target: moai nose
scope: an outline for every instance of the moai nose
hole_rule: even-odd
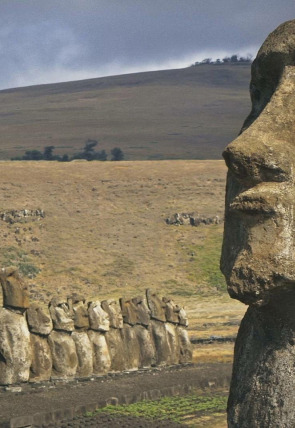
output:
[[[259,124],[256,126],[257,132],[253,129],[254,125],[243,133],[238,138],[228,145],[223,154],[227,166],[239,182],[240,181],[247,188],[262,182],[281,182],[286,181],[290,178],[291,170],[290,164],[282,152],[282,145],[278,146],[274,137],[271,133],[261,138],[258,128]]]

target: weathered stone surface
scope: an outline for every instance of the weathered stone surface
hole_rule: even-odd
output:
[[[40,381],[49,380],[51,376],[52,368],[52,357],[50,347],[48,343],[47,338],[42,337],[38,335],[31,333],[30,336],[31,349],[32,357],[32,361],[30,369],[30,380],[35,381]]]
[[[105,333],[106,340],[111,360],[111,371],[122,371],[126,369],[126,357],[124,344],[121,332],[122,329],[111,328],[108,332]]]
[[[25,283],[20,277],[18,273],[17,268],[13,267],[7,268],[2,268],[0,272],[0,280],[3,292],[3,305],[6,307],[18,308],[25,309],[29,307],[29,301],[27,285]]]
[[[75,343],[70,333],[65,332],[61,331],[53,331],[49,334],[48,341],[51,350],[52,356],[53,366],[52,377],[74,377],[76,373],[78,364],[78,360],[77,356]]]
[[[181,307],[178,314],[179,322],[180,325],[186,327],[188,327],[189,323],[188,324],[188,319],[185,309]]]
[[[165,311],[166,309],[166,305],[159,297],[156,293],[149,289],[146,289],[146,294],[148,306],[151,312],[151,318],[154,319],[164,322],[166,321]]]
[[[189,339],[188,333],[186,329],[178,325],[176,329],[177,333],[179,346],[179,363],[184,364],[182,363],[187,363],[192,362],[192,347],[191,343]]]
[[[178,364],[180,359],[180,346],[177,327],[176,325],[169,323],[165,323],[165,326],[167,334],[167,338],[170,349],[170,354],[168,360],[168,364]]]
[[[109,331],[110,327],[110,324],[109,317],[108,313],[103,310],[101,306],[100,301],[96,301],[89,303],[88,310],[90,325],[91,329],[103,332]]]
[[[101,333],[93,330],[89,330],[88,335],[92,346],[93,358],[93,374],[102,374],[106,373],[110,371],[111,364],[111,360],[109,350],[106,341],[105,333]]]
[[[151,336],[150,329],[147,328],[141,325],[136,325],[133,327],[139,344],[140,353],[139,368],[149,367],[156,364],[156,354],[154,342]]]
[[[53,324],[55,330],[70,331],[68,332],[74,331],[74,325],[73,316],[74,318],[73,312],[69,306],[69,304],[61,298],[53,298],[49,305],[49,309]]]
[[[143,296],[139,296],[132,299],[132,300],[136,308],[137,314],[137,324],[140,324],[147,327],[149,325],[150,321],[150,314],[151,312],[147,304],[146,300]]]
[[[90,376],[93,372],[93,355],[92,346],[88,335],[86,331],[76,331],[71,334],[76,346],[76,350],[78,361],[78,365],[77,369],[76,376],[81,377],[86,377]]]
[[[48,308],[46,308],[37,303],[33,303],[26,312],[27,320],[30,331],[37,334],[44,335],[49,335],[53,328],[52,322]]]
[[[75,328],[78,329],[84,329],[84,330],[89,328],[89,323],[88,308],[86,302],[86,301],[83,297],[76,294],[71,295],[73,296],[68,297],[67,301],[70,311],[73,315],[73,319]]]
[[[30,336],[25,317],[11,310],[0,308],[0,384],[10,384],[28,381],[31,362],[31,357]]]
[[[137,335],[135,329],[130,325],[124,323],[123,329],[122,329],[121,333],[125,352],[124,350],[125,369],[130,370],[134,370],[139,368],[140,364],[141,355],[140,354],[140,347]]]
[[[120,306],[118,302],[117,301],[112,299],[108,299],[101,302],[102,309],[109,314],[110,327],[119,329],[123,328],[123,319]]]
[[[165,311],[166,321],[170,322],[171,323],[178,324],[179,322],[179,315],[180,307],[174,303],[174,302],[171,298],[167,297],[163,297],[163,299],[162,299],[165,304]]]
[[[122,298],[118,301],[120,302],[121,310],[123,318],[123,322],[131,325],[135,325],[137,322],[137,308],[132,299],[128,299]]]
[[[156,356],[156,364],[161,365],[170,364],[171,349],[169,344],[167,332],[166,328],[165,323],[155,320],[151,320],[150,327],[151,334],[153,339],[155,348]]]
[[[283,24],[270,34],[260,49],[252,66],[252,77],[250,87],[252,103],[252,110],[245,122],[241,135],[226,148],[224,155],[229,170],[227,180],[224,239],[222,253],[221,267],[227,282],[229,294],[250,306],[241,324],[235,348],[234,367],[228,406],[228,423],[230,428],[258,427],[263,428],[285,428],[295,426],[295,398],[294,345],[295,329],[294,316],[295,294],[295,277],[294,216],[293,209],[295,198],[294,178],[295,146],[294,120],[295,116],[295,20]]]

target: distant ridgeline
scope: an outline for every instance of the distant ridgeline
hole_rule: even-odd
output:
[[[14,267],[1,270],[0,278],[3,294],[3,305],[0,309],[0,385],[8,385],[23,382],[43,381],[61,378],[86,378],[91,376],[155,366],[171,365],[190,362],[193,357],[187,331],[188,321],[185,311],[168,298],[160,298],[150,290],[146,290],[146,296],[129,299],[110,300],[86,302],[85,298],[74,294],[66,299],[55,297],[50,302],[48,308],[35,303],[30,306],[26,286]]]
[[[225,57],[221,59],[212,60],[212,58],[206,58],[199,62],[196,62],[190,66],[196,66],[208,64],[216,65],[227,64],[240,64],[251,63],[252,61],[252,56],[253,55],[249,54],[245,57],[239,56],[235,54],[229,57]]]

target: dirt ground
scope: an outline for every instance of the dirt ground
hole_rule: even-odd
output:
[[[0,391],[0,427],[11,426],[59,426],[62,420],[72,421],[86,413],[109,404],[117,403],[119,404],[135,402],[144,399],[156,399],[166,395],[177,395],[194,390],[207,391],[210,395],[210,389],[222,388],[227,389],[229,384],[231,373],[231,364],[212,363],[170,367],[161,369],[157,368],[151,370],[117,374],[112,374],[85,381],[77,380],[69,382],[63,381],[49,382],[41,384],[29,384],[7,388],[2,387]],[[14,425],[7,424],[8,420],[13,421]],[[84,426],[72,424],[62,426]],[[139,425],[125,425],[129,426],[141,426]]]

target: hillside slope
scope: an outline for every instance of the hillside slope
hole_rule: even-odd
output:
[[[192,328],[197,323],[201,326],[209,316],[212,328],[217,332],[216,320],[222,319],[222,323],[236,317],[237,303],[231,301],[225,292],[224,280],[219,270],[219,262],[223,228],[223,224],[194,227],[190,225],[175,226],[166,224],[165,219],[177,212],[194,212],[205,216],[216,215],[223,216],[224,193],[226,168],[223,161],[192,161],[74,162],[68,163],[46,162],[1,162],[0,190],[0,235],[1,239],[0,266],[16,265],[27,278],[31,299],[46,302],[54,295],[66,296],[75,291],[89,297],[97,296],[101,299],[105,297],[133,296],[142,293],[148,286],[162,294],[174,295],[176,301],[185,305],[189,310]],[[8,216],[2,217],[11,210],[44,210],[45,217],[36,216],[10,221]]]
[[[82,148],[88,138],[99,140],[99,150],[104,149],[109,152],[113,147],[119,147],[124,151],[126,160],[180,159],[220,159],[221,153],[226,144],[235,137],[250,109],[248,89],[250,76],[250,64],[225,65],[205,65],[183,69],[141,73],[64,83],[36,86],[0,91],[0,159],[8,159],[13,156],[19,156],[29,149],[42,149],[49,145],[55,145],[57,154],[72,154]]]

